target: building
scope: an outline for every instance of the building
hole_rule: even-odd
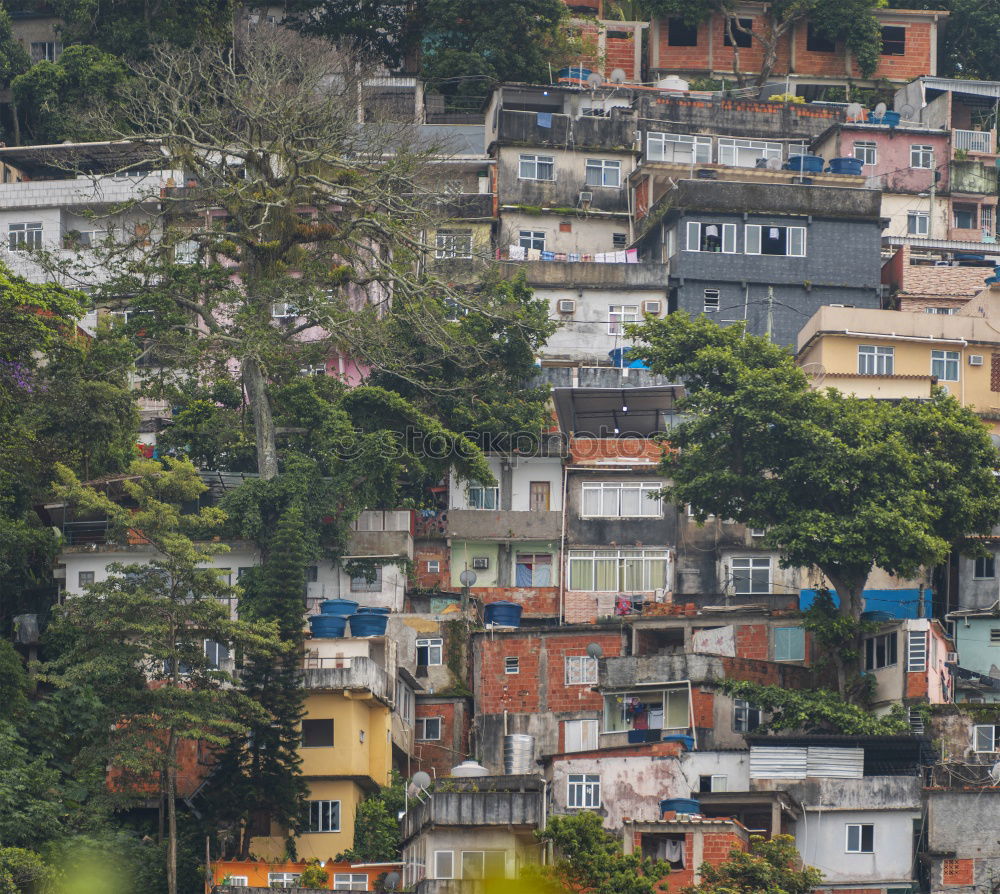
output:
[[[877,712],[886,710],[895,704],[902,704],[909,709],[911,718],[919,716],[917,706],[925,704],[945,704],[953,701],[954,686],[952,678],[955,650],[954,644],[940,621],[934,619],[919,618],[881,622],[876,633],[864,637],[861,663],[864,672],[874,679],[871,707]]]
[[[213,893],[226,894],[234,889],[244,892],[261,892],[281,888],[297,888],[299,878],[308,865],[308,861],[269,862],[258,860],[220,860],[212,862]],[[360,891],[376,891],[386,876],[393,872],[401,873],[402,863],[380,863],[374,864],[324,861],[322,867],[329,877],[328,885],[323,890]]]
[[[961,250],[969,246],[944,239],[930,239],[910,236],[890,237],[883,239],[883,252],[888,258],[883,265],[882,282],[886,291],[882,306],[898,310],[947,315],[956,313],[982,291],[984,280],[1000,262],[1000,246],[983,243],[974,251]]]

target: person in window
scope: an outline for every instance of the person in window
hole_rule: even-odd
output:
[[[721,252],[721,238],[719,225],[709,224],[704,226],[703,231],[703,242],[701,250],[711,252]]]

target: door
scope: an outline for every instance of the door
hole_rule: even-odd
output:
[[[550,482],[545,481],[541,482],[530,482],[529,493],[529,505],[531,511],[538,511],[545,512],[549,511],[550,505]]]

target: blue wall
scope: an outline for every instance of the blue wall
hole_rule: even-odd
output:
[[[866,611],[884,611],[899,619],[917,618],[920,596],[920,588],[908,589],[865,589],[864,594]],[[811,606],[817,596],[817,589],[802,589],[800,593],[800,609],[804,610]],[[924,592],[925,611],[924,616],[930,616],[932,601],[932,591],[928,588]],[[839,605],[839,598],[834,590],[830,592],[835,604]]]

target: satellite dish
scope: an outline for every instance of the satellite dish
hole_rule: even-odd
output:
[[[856,102],[850,102],[846,109],[847,118],[852,121],[861,119],[863,116],[864,110],[860,103]]]
[[[875,118],[881,119],[885,114],[887,110],[887,105],[883,102],[879,102],[875,107],[873,111]]]
[[[413,776],[411,780],[412,785],[419,789],[426,789],[431,783],[431,777],[426,771],[418,771]]]
[[[587,655],[594,659],[599,659],[603,657],[603,648],[597,643],[592,641],[586,648]]]
[[[1000,449],[1000,435],[995,434],[991,434],[990,437],[994,447]]]
[[[595,88],[601,86],[604,82],[603,76],[598,72],[591,72],[586,79],[586,83]]]
[[[782,167],[782,163],[780,159],[771,157],[767,159],[765,163],[765,168],[768,170],[780,170]]]
[[[387,874],[384,878],[382,884],[385,891],[395,891],[398,887],[401,881],[401,876],[399,872],[394,871]]]
[[[626,79],[626,74],[624,70],[620,68],[614,68],[610,75],[610,81],[615,84],[623,84]]]
[[[915,110],[914,106],[910,104],[904,104],[899,110],[902,118],[909,121],[914,120]]]
[[[1000,762],[996,762],[992,767],[990,773],[991,780],[996,784],[1000,784]]]
[[[459,577],[460,582],[463,587],[470,588],[477,582],[477,575],[472,571],[467,569],[462,571]]]

